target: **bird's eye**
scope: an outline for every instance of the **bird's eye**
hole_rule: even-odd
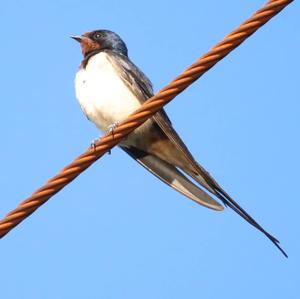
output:
[[[93,36],[95,40],[100,39],[101,36],[100,33],[95,33],[94,36]]]

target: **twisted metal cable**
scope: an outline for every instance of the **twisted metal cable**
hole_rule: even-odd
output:
[[[22,221],[30,215],[50,198],[73,180],[93,163],[101,157],[130,133],[158,111],[212,67],[243,42],[258,29],[294,0],[272,0],[267,2],[263,8],[259,10],[243,23],[239,27],[224,38],[221,42],[217,44],[206,54],[189,67],[164,88],[159,91],[156,95],[149,99],[137,110],[121,123],[110,133],[104,136],[96,143],[95,147],[87,149],[85,153],[76,158],[73,162],[60,171],[57,175],[50,179],[44,186],[37,190],[28,198],[20,203],[18,207],[6,215],[0,222],[0,239],[4,236]]]

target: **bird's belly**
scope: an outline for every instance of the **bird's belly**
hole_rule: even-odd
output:
[[[100,53],[91,58],[85,69],[81,68],[76,75],[75,83],[76,89],[76,96],[82,109],[86,115],[98,128],[104,132],[107,131],[108,126],[124,120],[130,114],[141,106],[139,101],[121,79],[114,68],[106,57],[107,53]]]

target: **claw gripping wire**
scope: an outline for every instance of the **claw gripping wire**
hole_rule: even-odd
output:
[[[0,239],[4,236],[17,225],[30,215],[50,198],[58,192],[73,180],[93,163],[101,157],[130,133],[158,111],[191,84],[238,46],[258,29],[294,0],[270,0],[264,6],[243,23],[235,30],[228,35],[219,43],[212,48],[208,53],[204,55],[153,97],[149,99],[137,110],[115,128],[112,133],[107,134],[96,143],[94,149],[89,148],[84,153],[63,169],[55,176],[48,181],[44,186],[37,190],[28,198],[19,204],[17,208],[6,215],[0,222]]]

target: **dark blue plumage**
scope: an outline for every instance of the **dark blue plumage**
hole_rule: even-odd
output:
[[[146,127],[143,125],[139,128],[144,128],[142,136],[133,133],[127,137],[126,144],[120,144],[120,147],[143,166],[163,181],[178,191],[195,201],[207,207],[217,210],[222,210],[222,206],[206,192],[197,185],[190,181],[182,172],[192,178],[207,191],[222,201],[224,205],[229,207],[269,238],[278,249],[286,256],[286,254],[279,245],[279,241],[262,228],[253,218],[228,195],[207,171],[200,165],[196,161],[173,127],[163,108],[151,118],[150,125]],[[97,30],[83,35],[73,37],[80,42],[84,58],[80,68],[84,69],[88,64],[90,59],[95,55],[102,52],[106,53],[109,61],[115,70],[117,74],[139,102],[142,103],[153,95],[152,85],[150,81],[142,71],[129,59],[126,45],[120,37],[114,32],[107,30]],[[134,142],[131,141],[134,135]]]

